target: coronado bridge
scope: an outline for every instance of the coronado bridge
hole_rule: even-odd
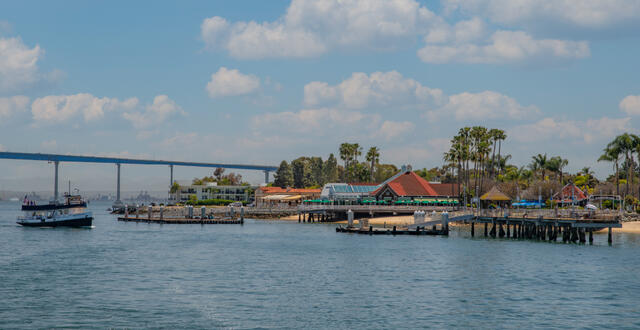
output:
[[[120,173],[122,164],[143,165],[161,165],[168,166],[170,170],[170,186],[174,183],[173,172],[174,166],[235,169],[263,171],[265,175],[265,183],[269,183],[269,173],[276,171],[278,167],[265,165],[227,164],[217,163],[195,162],[163,160],[139,159],[125,158],[89,156],[56,154],[34,153],[10,152],[0,152],[0,159],[46,161],[54,164],[54,200],[57,201],[59,196],[58,181],[58,172],[60,163],[66,162],[73,163],[99,163],[103,164],[107,163],[116,165],[117,172],[116,195],[116,201],[114,205],[121,205],[120,196]]]

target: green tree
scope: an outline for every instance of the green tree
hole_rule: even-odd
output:
[[[339,179],[338,166],[337,161],[334,155],[330,154],[323,166],[323,170],[324,182],[325,183],[337,182]]]
[[[378,163],[379,162],[380,154],[379,150],[377,147],[373,146],[368,151],[366,155],[366,159],[368,163],[369,161],[370,167],[370,176],[369,181],[372,182],[374,181],[374,175],[375,167]]]
[[[313,185],[313,182],[311,181],[311,177],[310,163],[309,158],[305,157],[299,157],[291,162],[291,165],[293,177],[293,186],[296,188],[304,188]]]
[[[179,191],[181,187],[180,186],[177,182],[173,182],[173,183],[170,188],[170,193],[174,193],[174,194],[178,192]]]
[[[323,169],[323,161],[321,157],[311,157],[309,162],[310,162],[310,173],[312,184],[312,185],[323,186],[325,182],[324,180]]]
[[[287,161],[283,160],[280,165],[274,176],[274,180],[273,184],[278,187],[285,188],[293,185],[293,174],[291,168],[287,162]]]
[[[616,195],[620,196],[619,185],[620,182],[619,177],[619,164],[621,153],[620,149],[615,144],[611,143],[603,150],[603,154],[599,157],[598,161],[605,161],[613,163],[615,173]]]

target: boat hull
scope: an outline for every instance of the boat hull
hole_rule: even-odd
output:
[[[93,218],[88,216],[83,218],[69,219],[61,220],[39,221],[26,221],[24,220],[16,222],[22,226],[31,227],[91,227]]]

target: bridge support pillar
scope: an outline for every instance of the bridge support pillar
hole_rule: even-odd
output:
[[[268,184],[269,182],[269,171],[264,170],[266,171],[264,171],[265,177],[265,184]]]
[[[116,200],[112,206],[112,209],[116,210],[122,208],[123,205],[121,201],[121,174],[120,176],[121,165],[120,163],[116,163],[117,173],[116,195]]]
[[[174,181],[173,176],[173,165],[169,165],[170,171],[170,186],[169,186],[171,189],[171,185],[172,187]]]
[[[55,167],[54,174],[54,200],[57,204],[58,201],[59,195],[59,188],[58,190],[59,184],[58,186],[59,178],[59,161],[54,161],[54,169]]]

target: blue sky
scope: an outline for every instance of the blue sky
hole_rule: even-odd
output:
[[[108,155],[204,161],[273,164],[302,155],[326,155],[337,150],[339,143],[348,141],[382,148],[382,161],[419,167],[439,166],[449,138],[463,125],[480,125],[505,129],[509,137],[503,148],[519,166],[528,163],[532,154],[560,155],[569,159],[569,172],[590,165],[602,179],[610,170],[610,165],[595,162],[602,149],[617,133],[637,131],[640,113],[640,18],[640,2],[628,0],[539,1],[480,0],[296,1],[85,2],[16,1],[0,3],[0,150]],[[47,189],[50,185],[51,165],[5,161],[0,163],[0,189]],[[112,166],[64,165],[63,174],[87,190],[111,189],[115,172]],[[163,189],[168,170],[164,168],[126,168],[124,189]],[[175,175],[184,180],[207,174],[205,169],[180,169]],[[261,173],[241,173],[256,184],[263,178]]]

